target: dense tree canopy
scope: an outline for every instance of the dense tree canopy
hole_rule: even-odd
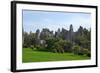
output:
[[[43,50],[45,50],[53,52],[57,52],[61,53],[68,52],[73,52],[74,50],[74,54],[80,54],[78,53],[84,54],[83,51],[87,51],[88,55],[90,56],[89,54],[91,50],[91,30],[89,30],[85,28],[84,29],[81,25],[79,28],[76,32],[73,31],[73,27],[74,26],[70,25],[70,29],[68,30],[64,29],[63,27],[61,31],[58,27],[58,30],[54,32],[49,30],[50,29],[44,28],[44,29],[40,31],[38,28],[37,31],[33,33],[32,30],[30,33],[24,32],[23,33],[23,39],[24,37],[23,42],[23,47],[31,47]]]

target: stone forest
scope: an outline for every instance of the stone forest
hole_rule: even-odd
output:
[[[74,28],[72,24],[69,26],[69,30],[68,30],[64,28],[60,29],[59,27],[57,31],[51,31],[51,30],[47,28],[43,28],[41,31],[38,29],[37,28],[36,32],[34,32],[30,31],[30,33],[23,31],[23,48],[30,48],[31,50],[35,50],[43,52],[46,51],[44,52],[49,52],[61,54],[68,53],[72,53],[76,55],[84,55],[88,57],[92,56],[91,55],[91,29],[87,29],[82,27],[83,26],[78,26],[80,27],[76,30],[78,31],[73,31]]]

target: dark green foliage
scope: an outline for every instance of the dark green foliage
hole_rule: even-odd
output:
[[[73,44],[69,41],[65,41],[64,46],[63,46],[65,51],[68,52],[72,52],[72,50]]]
[[[56,38],[50,38],[46,40],[47,48],[49,50],[55,52],[64,53],[64,51],[68,51],[67,52],[71,51],[72,45],[72,43],[68,41],[62,39]]]
[[[83,49],[83,51],[84,55],[89,56],[91,56],[91,54],[89,50],[87,49]]]
[[[39,45],[34,46],[38,49],[40,49],[42,47]]]
[[[34,49],[34,45],[31,45],[30,48],[33,49]]]
[[[80,46],[84,48],[86,48],[90,49],[91,48],[91,44],[90,46],[91,42],[91,35],[90,37],[91,33],[90,35],[91,32],[84,28],[84,29],[81,27],[80,27],[77,33],[77,34],[74,39],[75,43]]]
[[[91,57],[91,53],[90,52],[86,54],[88,55],[86,56]]]
[[[55,42],[53,46],[53,49],[56,49],[58,53],[63,53],[64,52],[62,42],[60,39],[59,41]]]
[[[26,32],[24,32],[24,34],[23,38],[24,42],[23,47],[31,47],[31,45],[35,45],[35,34],[31,32],[29,34]]]
[[[34,32],[26,33],[28,32],[23,32],[23,48],[30,48],[34,50],[35,47],[35,50],[42,51],[47,51],[56,53],[60,53],[69,52],[73,53],[77,55],[85,55],[89,57],[91,57],[91,30],[87,30],[87,29],[82,27],[81,25],[78,30],[79,31],[74,32],[73,30],[73,26],[71,24],[70,27],[69,31],[63,28],[62,29],[61,31],[58,27],[58,30],[53,33],[53,31],[48,30],[50,29],[45,28],[40,31],[39,29],[35,30],[37,31],[33,33]]]
[[[81,50],[80,46],[76,45],[74,46],[73,47],[73,53],[78,55],[78,53],[79,55]]]
[[[73,47],[73,53],[79,55],[85,55],[89,57],[91,56],[91,54],[89,50],[81,47],[77,45],[76,45],[74,46]]]
[[[30,41],[29,34],[26,32],[24,32],[24,38],[23,36],[24,40],[23,38],[24,42],[23,47],[27,47],[26,48],[30,46],[30,42],[29,39]]]
[[[46,46],[47,49],[52,50],[54,47],[54,43],[58,41],[58,39],[54,38],[50,38],[46,39],[47,48]]]

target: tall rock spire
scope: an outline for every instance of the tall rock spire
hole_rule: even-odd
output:
[[[40,39],[40,30],[38,28],[36,31],[36,38],[39,39]]]
[[[71,43],[73,40],[73,27],[71,23],[69,31],[69,36]]]
[[[68,31],[73,32],[73,27],[71,23],[70,28],[70,30]]]

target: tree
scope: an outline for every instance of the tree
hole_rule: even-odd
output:
[[[65,51],[68,52],[72,52],[72,50],[73,44],[69,41],[65,41],[63,46]]]
[[[80,46],[76,45],[74,46],[73,47],[73,53],[78,55],[81,51],[81,50]]]
[[[91,44],[91,41],[86,38],[84,37],[86,36],[77,36],[75,39],[75,44],[76,44],[84,48],[90,49],[91,47],[90,48]]]
[[[24,42],[23,47],[27,48],[27,46],[28,48],[30,44],[29,37],[29,36],[27,32],[24,32],[24,36],[23,34],[24,38]]]
[[[66,42],[64,40],[56,38],[50,38],[46,40],[47,48],[48,49],[55,52],[63,53],[64,51],[64,47]]]
[[[34,49],[36,44],[35,40],[36,38],[35,37],[35,33],[31,33],[33,32],[31,30],[28,36],[29,40],[29,46],[27,46]]]
[[[49,51],[53,51],[51,50],[54,49],[54,43],[58,41],[58,39],[54,38],[50,38],[46,39],[46,41],[47,47],[46,47]]]
[[[61,31],[59,27],[58,29],[54,34],[52,30],[51,32],[48,28],[44,28],[40,31],[39,29],[35,30],[37,31],[33,33],[31,30],[30,33],[24,32],[23,35],[24,36],[23,43],[23,47],[29,47],[35,49],[33,48],[37,48],[39,50],[45,50],[49,51],[53,52],[52,51],[60,53],[67,52],[72,52],[77,53],[75,54],[80,54],[84,53],[84,50],[88,49],[86,50],[91,51],[91,30],[87,30],[87,29],[82,27],[81,25],[78,30],[79,31],[74,32],[73,29],[73,25],[70,25],[70,28],[71,29],[67,30],[63,28],[62,29]],[[89,53],[91,52],[89,52],[88,55],[90,55]],[[74,51],[75,49],[75,52]]]
[[[57,49],[59,53],[64,53],[64,46],[66,45],[66,41],[61,39],[59,39],[59,41],[55,43],[56,48],[55,46],[56,50]]]

